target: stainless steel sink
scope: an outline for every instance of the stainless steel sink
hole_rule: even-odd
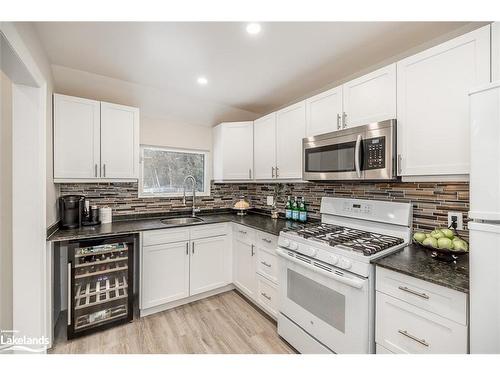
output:
[[[175,217],[171,218],[167,218],[160,220],[162,224],[173,226],[179,225],[183,225],[203,222],[204,220],[198,217]]]

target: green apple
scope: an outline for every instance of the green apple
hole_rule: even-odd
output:
[[[453,243],[451,239],[444,237],[443,238],[439,238],[437,241],[438,247],[441,249],[453,249]]]
[[[454,232],[451,230],[447,228],[443,229],[440,229],[441,231],[444,235],[446,237],[450,239],[453,239],[454,237]]]
[[[426,237],[425,233],[420,232],[416,232],[415,234],[414,232],[413,239],[416,241],[420,243],[424,241]]]
[[[429,247],[437,248],[438,246],[438,240],[436,238],[432,237],[427,237],[423,242],[422,244],[426,246],[431,246]]]
[[[461,239],[457,238],[453,240],[453,249],[456,251],[468,251],[468,246],[467,242]]]
[[[439,229],[436,229],[431,232],[431,236],[436,239],[437,239],[445,237],[444,233]]]

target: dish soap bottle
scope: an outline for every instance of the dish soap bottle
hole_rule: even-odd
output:
[[[285,217],[287,220],[291,220],[292,218],[292,206],[291,197],[289,196],[288,195],[285,210]]]
[[[303,196],[302,198],[299,207],[299,221],[303,223],[305,223],[307,220],[307,210],[305,200]]]
[[[299,206],[298,197],[295,197],[295,198],[292,204],[292,220],[297,221],[299,220]]]

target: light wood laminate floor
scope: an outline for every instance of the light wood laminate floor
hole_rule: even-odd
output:
[[[54,347],[48,353],[65,354],[80,354],[91,353],[114,354],[118,353],[129,354],[150,354],[154,353],[175,354],[202,354],[206,353],[217,354],[248,354],[252,353],[277,354],[294,353],[293,349],[278,336],[275,322],[270,319],[235,291],[230,291],[166,311],[134,320],[133,322],[70,341],[65,341],[64,334],[57,334]]]

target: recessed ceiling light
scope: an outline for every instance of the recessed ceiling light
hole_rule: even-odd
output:
[[[246,30],[249,34],[254,35],[260,33],[261,29],[261,25],[258,23],[250,23],[246,26]]]
[[[206,77],[201,76],[197,78],[197,83],[200,85],[207,85],[208,81]]]

